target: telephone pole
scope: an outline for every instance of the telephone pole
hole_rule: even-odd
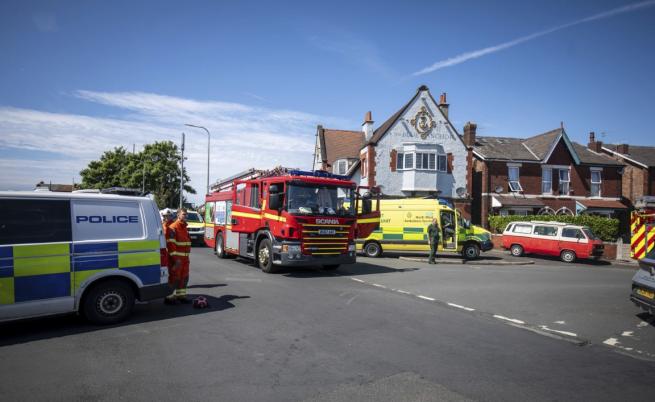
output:
[[[181,155],[180,174],[180,191],[179,208],[183,208],[183,200],[184,180],[184,159],[185,139],[185,135],[186,134],[182,133]]]

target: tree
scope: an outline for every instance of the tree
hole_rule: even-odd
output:
[[[116,186],[143,189],[147,192],[153,194],[159,208],[179,206],[180,172],[179,166],[181,158],[177,145],[170,141],[164,141],[146,145],[141,152],[134,154],[128,154],[124,148],[117,148],[112,151],[105,152],[99,161],[94,161],[90,163],[88,168],[82,171],[82,185],[86,188],[102,188]],[[185,168],[184,175],[185,186],[184,190],[189,193],[196,194],[195,189],[187,184],[190,180]]]

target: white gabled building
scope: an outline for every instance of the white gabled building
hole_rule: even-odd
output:
[[[472,149],[466,145],[449,120],[445,93],[441,95],[439,104],[432,96],[427,86],[423,85],[417,89],[416,94],[398,111],[375,130],[371,112],[367,112],[361,131],[330,130],[318,125],[315,153],[314,169],[322,169],[348,175],[362,185],[379,186],[385,197],[417,197],[432,196],[452,200],[467,216],[470,212]],[[468,123],[465,129],[475,131],[475,125]]]

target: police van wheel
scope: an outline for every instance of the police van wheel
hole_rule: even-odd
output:
[[[375,258],[380,257],[382,253],[382,249],[379,243],[373,241],[365,244],[364,249],[364,254],[368,257]]]
[[[480,253],[480,249],[478,245],[474,243],[469,243],[465,244],[462,250],[462,254],[465,259],[470,260],[476,259],[479,257]]]
[[[263,272],[270,273],[275,273],[275,268],[272,261],[273,256],[272,249],[271,241],[267,238],[262,240],[259,244],[257,253],[256,257],[258,266],[260,267]]]
[[[574,262],[576,259],[576,253],[570,250],[563,250],[560,255],[560,257],[563,262],[570,263]]]
[[[223,238],[222,234],[220,234],[216,237],[215,242],[215,250],[217,257],[222,259],[227,257],[225,252]]]
[[[82,309],[83,315],[91,322],[97,324],[105,325],[117,323],[126,319],[132,311],[135,297],[133,289],[129,285],[122,281],[116,280],[110,280],[96,285],[92,288],[84,299]]]

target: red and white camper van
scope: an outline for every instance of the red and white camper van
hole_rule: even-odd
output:
[[[509,250],[513,256],[520,256],[526,253],[531,253],[552,256],[559,256],[563,262],[573,262],[578,258],[597,258],[603,255],[604,246],[601,240],[587,227],[558,222],[531,221],[529,222],[512,222],[508,224],[503,233],[503,247]]]

